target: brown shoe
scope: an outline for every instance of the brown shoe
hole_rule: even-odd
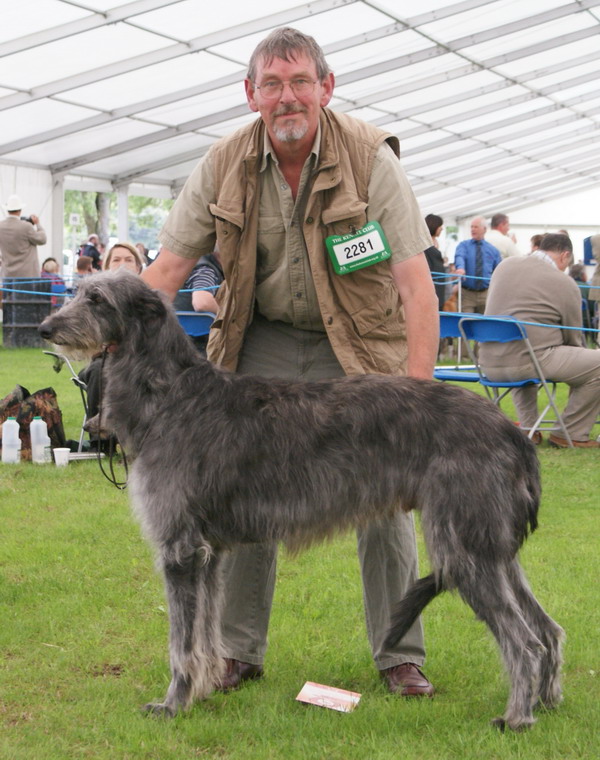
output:
[[[255,680],[263,677],[264,672],[262,666],[243,662],[235,659],[225,658],[226,668],[225,674],[220,684],[216,686],[218,691],[227,692],[239,688],[244,681],[251,680]]]
[[[577,448],[600,448],[600,442],[593,440],[572,440],[573,446]],[[561,437],[551,434],[549,437],[549,442],[552,447],[557,448],[570,448],[567,440]]]
[[[541,445],[543,439],[542,435],[540,431],[535,431],[531,437],[531,441],[537,446]]]
[[[390,692],[399,694],[406,697],[421,696],[433,697],[434,693],[434,687],[418,667],[412,663],[403,663],[396,666],[380,671],[382,677],[386,682]]]

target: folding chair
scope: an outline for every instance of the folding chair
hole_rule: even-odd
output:
[[[216,315],[210,312],[182,311],[176,311],[177,318],[186,333],[191,337],[199,337],[208,334]]]
[[[434,370],[434,378],[441,381],[470,382],[479,382],[479,374],[474,365],[461,365],[457,364],[453,367],[449,366],[436,366]],[[458,338],[458,357],[460,357],[462,338],[459,326],[460,319],[465,315],[461,313],[449,312],[440,312],[440,338]]]
[[[555,401],[557,381],[545,378],[527,334],[524,325],[510,318],[494,317],[463,317],[459,323],[459,328],[479,375],[479,381],[495,404],[500,406],[502,400],[513,389],[533,385],[538,386],[538,393],[543,388],[547,401],[544,408],[532,427],[522,427],[531,439],[537,430],[560,431],[570,447],[574,446]],[[516,381],[490,381],[482,370],[474,351],[469,344],[469,340],[481,343],[492,342],[506,343],[516,341],[523,341],[535,371],[534,377]],[[550,409],[555,414],[555,419],[545,419]]]
[[[84,435],[85,433],[84,426],[88,417],[87,392],[87,384],[81,380],[67,357],[61,354],[44,350],[43,353],[52,357],[55,359],[54,370],[59,372],[63,364],[67,366],[71,374],[71,380],[80,392],[84,411],[82,423],[79,437],[77,453],[81,455],[83,448]]]

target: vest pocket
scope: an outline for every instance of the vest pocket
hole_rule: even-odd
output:
[[[353,234],[367,224],[367,213],[366,215],[367,204],[356,199],[342,207],[333,207],[327,208],[322,211],[322,222],[327,228],[327,235],[340,235]]]
[[[399,303],[399,297],[393,282],[389,282],[383,287],[379,287],[379,298],[365,304],[363,295],[363,301],[358,308],[349,312],[358,335],[364,338],[370,338],[386,340],[403,337],[405,333],[402,308]],[[363,294],[369,290],[360,288]]]
[[[226,236],[234,231],[238,233],[244,228],[245,220],[245,215],[242,213],[237,213],[226,209],[213,203],[209,204],[210,213],[215,217],[215,225],[218,238],[220,233]]]

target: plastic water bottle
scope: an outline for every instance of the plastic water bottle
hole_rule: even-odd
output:
[[[40,464],[48,463],[52,461],[51,450],[51,443],[47,431],[47,426],[45,421],[38,416],[33,419],[30,426],[30,430],[32,449],[32,462]]]
[[[21,459],[20,455],[21,443],[19,435],[19,425],[14,417],[10,417],[2,424],[2,463],[19,463]]]

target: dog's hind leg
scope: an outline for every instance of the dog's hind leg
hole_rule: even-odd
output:
[[[539,700],[542,705],[549,709],[556,707],[562,700],[562,695],[560,681],[560,670],[562,662],[562,642],[565,636],[563,630],[543,609],[532,592],[521,567],[516,559],[508,567],[509,577],[520,604],[524,616],[530,626],[544,645],[545,651],[542,655],[539,684]]]
[[[164,702],[150,703],[143,708],[148,712],[173,717],[178,711],[187,709],[195,698],[202,699],[209,695],[222,676],[223,662],[220,633],[220,552],[199,550],[181,561],[165,562],[163,568],[169,607],[171,680]]]
[[[497,640],[511,684],[511,690],[504,716],[491,721],[502,731],[506,726],[517,731],[528,727],[535,722],[532,710],[534,700],[537,695],[537,684],[540,674],[543,645],[526,620],[513,590],[508,574],[503,566],[490,562],[479,562],[476,573],[469,569],[466,573],[453,572],[452,577],[461,596],[472,608],[479,619],[486,623]]]

